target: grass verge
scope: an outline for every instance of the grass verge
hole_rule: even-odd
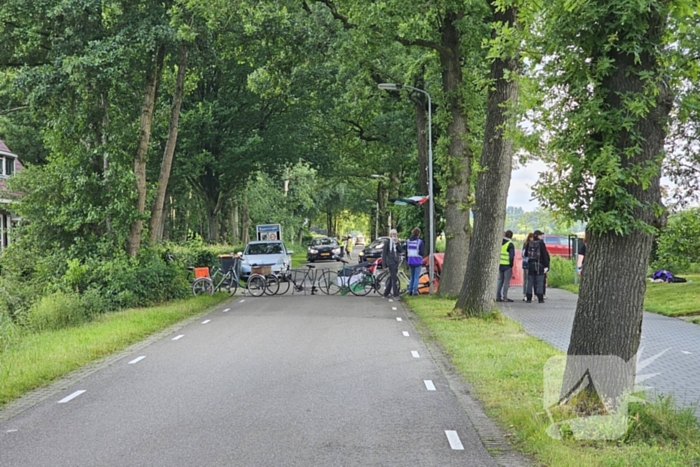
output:
[[[104,314],[93,321],[82,326],[52,331],[24,334],[4,351],[0,352],[0,407],[31,390],[48,384],[92,361],[119,351],[186,318],[202,313],[212,306],[228,298],[226,294],[217,294],[213,296],[201,296],[156,307],[140,309],[132,309]]]
[[[697,427],[697,421],[693,415],[690,425],[686,424],[681,435],[668,433],[663,427],[681,425],[677,420],[689,420],[688,413],[677,414],[674,410],[664,410],[664,404],[637,405],[630,418],[630,430],[625,440],[601,442],[551,439],[545,432],[550,423],[543,406],[543,369],[548,358],[562,353],[547,344],[526,334],[518,324],[499,315],[494,319],[454,319],[446,317],[454,305],[454,301],[425,297],[410,298],[406,301],[430,331],[432,339],[436,340],[447,353],[458,372],[473,385],[477,396],[483,403],[490,417],[495,418],[505,430],[509,432],[516,447],[533,456],[543,465],[561,467],[636,466],[685,466],[700,465],[700,431]]]

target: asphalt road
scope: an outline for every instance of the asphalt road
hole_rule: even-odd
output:
[[[0,424],[0,467],[72,466],[497,466],[482,444],[463,405],[401,304],[374,296],[360,297],[287,295],[282,297],[237,297],[182,329],[82,379],[68,389]]]

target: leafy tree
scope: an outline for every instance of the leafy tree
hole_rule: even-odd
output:
[[[667,269],[677,273],[689,272],[700,266],[700,208],[685,210],[670,216],[668,224],[661,232],[657,239],[655,258],[653,262],[653,269]]]

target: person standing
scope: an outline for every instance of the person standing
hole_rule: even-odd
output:
[[[425,254],[424,251],[424,243],[420,238],[421,230],[417,227],[411,231],[411,237],[406,241],[407,257],[407,262],[410,269],[410,280],[408,290],[408,295],[418,295],[418,289],[419,279]]]
[[[354,245],[353,244],[353,240],[350,234],[346,237],[345,247],[345,251],[349,259],[352,259],[351,253]]]
[[[585,233],[578,250],[577,259],[577,273],[580,278],[582,273],[585,258],[586,250],[586,238]]]
[[[538,298],[538,303],[544,303],[544,285],[545,275],[549,268],[550,262],[550,258],[544,242],[540,237],[544,234],[540,230],[536,230],[533,234],[533,239],[527,244],[526,255],[528,258],[529,275],[526,296],[526,303],[532,303],[533,292]]]
[[[508,298],[508,292],[510,281],[512,276],[515,253],[514,245],[512,241],[513,233],[511,230],[507,230],[504,234],[500,254],[500,258],[498,278],[496,298],[496,302],[512,302],[514,301]]]
[[[393,288],[393,298],[399,300],[399,286],[397,274],[401,260],[402,248],[397,238],[397,232],[395,229],[391,229],[389,236],[389,241],[384,242],[382,257],[382,267],[389,270],[389,279],[386,283],[386,286],[383,295],[387,299]]]
[[[529,242],[533,240],[533,232],[528,233],[521,252],[523,275],[523,301],[526,301],[527,288],[529,276],[529,263],[527,255],[526,257],[527,246]]]

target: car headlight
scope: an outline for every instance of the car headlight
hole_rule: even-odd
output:
[[[332,253],[337,255],[340,254],[340,248],[336,248],[332,250]]]
[[[317,249],[309,248],[308,251],[309,253],[314,254],[318,253],[318,250]]]

